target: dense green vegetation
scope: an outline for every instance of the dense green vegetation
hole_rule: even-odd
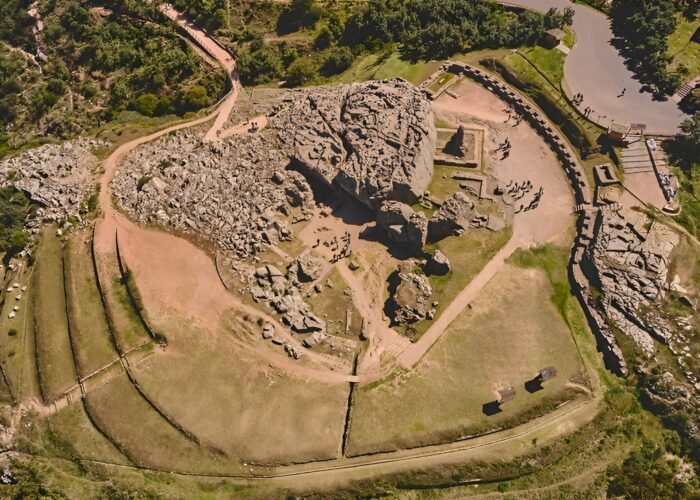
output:
[[[612,3],[610,11],[613,31],[617,38],[616,43],[627,59],[629,65],[643,83],[653,86],[659,92],[671,94],[688,75],[690,69],[684,64],[677,65],[673,71],[669,71],[669,65],[674,58],[669,54],[668,39],[674,32],[678,24],[676,13],[684,8],[684,2],[674,2],[670,0],[617,0]],[[685,9],[684,15],[695,16],[694,10]]]
[[[413,61],[445,58],[457,53],[481,48],[512,47],[534,44],[546,30],[555,27],[559,28],[571,23],[573,14],[571,8],[562,13],[552,9],[544,15],[531,11],[509,10],[494,2],[443,0],[385,0],[363,3],[359,2],[350,7],[346,4],[322,3],[311,0],[295,0],[285,7],[274,7],[266,3],[250,5],[250,19],[267,20],[259,25],[246,25],[230,35],[239,58],[239,71],[244,84],[264,84],[283,78],[291,86],[302,85],[343,72],[352,65],[355,58],[368,53],[390,53],[397,49],[404,59]],[[275,36],[269,34],[274,30]]]
[[[700,236],[700,112],[696,112],[692,117],[687,119],[682,123],[680,132],[671,140],[665,142],[664,146],[668,154],[670,162],[679,169],[678,173],[681,186],[679,193],[680,200],[682,207],[682,212],[676,220],[681,224],[696,238]]]
[[[27,14],[27,2],[13,1],[0,13],[0,143],[9,142],[18,147],[33,136],[67,138],[89,128],[114,119],[124,110],[131,109],[148,116],[179,115],[210,105],[223,93],[225,83],[222,73],[202,63],[200,58],[176,32],[176,27],[161,16],[153,6],[130,0],[111,1],[107,9],[98,1],[55,0],[38,4],[44,28],[35,40],[31,32],[33,20]]]
[[[18,251],[24,248],[28,241],[28,234],[22,230],[27,217],[33,212],[33,207],[28,197],[22,192],[10,187],[0,189],[0,251]]]

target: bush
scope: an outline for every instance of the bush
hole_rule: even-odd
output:
[[[300,57],[293,62],[289,67],[287,71],[287,84],[290,86],[299,86],[308,83],[314,79],[318,72],[318,69],[314,61],[308,57]]]
[[[354,56],[351,50],[347,47],[338,47],[329,51],[325,59],[320,72],[325,76],[341,73],[350,67],[354,59]]]
[[[319,5],[313,0],[292,0],[291,4],[280,14],[277,23],[277,30],[278,34],[287,34],[297,31],[302,28],[310,27],[314,26],[316,22],[321,16],[323,11]]]
[[[280,77],[282,73],[282,61],[278,51],[262,43],[257,44],[251,44],[251,47],[240,51],[237,63],[237,67],[241,80],[244,85],[255,85],[267,83]]]
[[[155,95],[150,93],[146,93],[139,96],[133,106],[134,110],[141,114],[145,116],[151,117],[155,115],[159,102],[159,98]]]
[[[13,337],[18,335],[18,333],[17,329],[13,328],[10,328],[8,331],[8,336],[9,336]]]

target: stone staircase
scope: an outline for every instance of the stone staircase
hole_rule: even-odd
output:
[[[675,92],[671,98],[674,102],[678,103],[684,99],[689,93],[693,91],[696,86],[700,83],[700,74],[692,80],[684,84]]]

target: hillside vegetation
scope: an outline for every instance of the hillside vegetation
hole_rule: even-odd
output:
[[[206,64],[184,40],[178,36],[175,26],[165,21],[153,7],[141,2],[122,0],[112,2],[106,7],[96,1],[57,0],[40,3],[36,19],[27,14],[29,1],[13,0],[4,4],[0,16],[0,150],[18,147],[36,137],[68,138],[85,130],[115,119],[125,110],[133,110],[147,116],[182,115],[210,105],[224,92],[225,78],[217,67]]]

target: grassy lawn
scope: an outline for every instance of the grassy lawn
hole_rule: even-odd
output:
[[[453,179],[452,176],[459,173],[461,174],[480,173],[479,169],[474,169],[457,167],[437,164],[434,167],[434,172],[429,185],[428,190],[432,196],[441,201],[445,200],[454,193],[458,191],[463,191],[460,187],[460,180]]]
[[[335,335],[345,336],[345,327],[347,310],[351,310],[349,334],[350,338],[359,336],[361,328],[362,317],[353,304],[351,296],[345,293],[349,288],[337,269],[333,268],[321,282],[323,285],[323,290],[321,293],[311,292],[311,296],[306,300],[311,307],[312,311],[324,319],[327,323],[327,329],[328,333]],[[333,284],[332,289],[325,286],[326,280],[330,280]]]
[[[209,332],[176,318],[161,318],[164,323],[156,325],[168,334],[168,347],[134,367],[133,372],[146,392],[169,414],[206,443],[213,443],[233,460],[273,463],[333,458],[337,456],[342,434],[348,387],[345,383],[323,383],[313,380],[296,378],[279,371],[249,349],[242,349],[235,339],[246,337],[257,343],[259,349],[270,349],[269,355],[286,356],[281,348],[262,341],[257,325],[243,321],[233,310],[225,329]],[[303,359],[291,363],[304,363]]]
[[[96,256],[99,280],[103,292],[108,316],[113,328],[119,350],[123,352],[152,340],[141,323],[128,298],[126,287],[121,283],[116,256],[115,254],[103,254]]]
[[[570,48],[571,48],[575,45],[576,41],[576,36],[574,31],[569,27],[565,27],[564,29],[566,33],[566,34],[563,39],[563,44]]]
[[[436,320],[445,308],[452,302],[457,295],[481,270],[488,261],[505,245],[512,235],[512,229],[508,227],[501,231],[495,232],[484,229],[468,229],[460,236],[448,237],[437,243],[429,245],[425,249],[431,253],[438,249],[449,258],[452,269],[446,276],[430,276],[429,280],[433,293],[430,301],[437,301],[436,314]],[[416,338],[423,334],[433,322],[425,320],[415,324]]]
[[[479,297],[451,325],[415,369],[379,383],[358,387],[349,444],[350,453],[386,450],[450,440],[523,421],[550,410],[559,402],[576,397],[575,393],[566,387],[568,379],[578,380],[582,369],[576,348],[567,325],[552,301],[553,290],[545,273],[537,269],[526,269],[510,265],[502,269],[484,289]],[[484,414],[482,405],[495,400],[495,391],[510,384],[517,390],[515,399],[503,405],[503,412],[490,416]],[[551,365],[557,369],[558,376],[544,385],[544,389],[532,394],[525,390],[524,383],[533,378],[537,371]]]
[[[138,392],[124,374],[86,394],[86,407],[93,421],[126,456],[137,465],[192,472],[218,471],[223,460],[185,437],[158,414]]]
[[[429,86],[429,91],[436,92],[446,84],[452,80],[456,75],[453,73],[447,72],[442,75]]]
[[[43,230],[37,254],[33,277],[34,297],[34,309],[37,361],[43,399],[47,402],[53,401],[78,382],[71,349],[66,310],[63,267],[63,250],[61,240],[53,234],[55,228],[49,227]]]
[[[118,356],[113,344],[104,309],[94,276],[90,245],[86,242],[92,235],[87,231],[80,231],[72,234],[67,243],[65,251],[66,267],[66,286],[70,327],[76,350],[77,365],[83,377],[105,366],[115,360]]]
[[[33,337],[32,293],[33,289],[31,285],[32,277],[32,268],[27,268],[25,262],[17,272],[7,271],[6,280],[9,286],[16,282],[20,285],[20,290],[15,289],[11,292],[7,292],[7,286],[2,290],[3,302],[0,312],[0,360],[12,391],[15,396],[19,395],[23,364],[26,359],[30,359],[34,363],[34,351],[29,351],[29,358],[26,357],[27,352],[28,336]],[[8,316],[15,306],[20,306],[19,310],[15,312],[15,317],[11,319]],[[16,301],[15,297],[20,293],[23,297],[22,301]],[[21,292],[21,286],[28,286],[27,292]],[[1,396],[9,398],[9,393]]]
[[[327,84],[349,83],[377,79],[400,77],[416,85],[420,84],[440,66],[441,61],[422,61],[415,63],[403,60],[398,53],[394,53],[385,58],[378,54],[370,54],[357,58],[351,67],[341,74],[328,79]]]
[[[688,79],[691,79],[700,73],[700,44],[691,40],[691,38],[697,29],[700,28],[700,17],[693,20],[689,20],[681,14],[677,14],[679,23],[677,29],[668,39],[668,54],[674,58],[669,65],[669,70],[674,72],[680,64],[684,64],[689,70]]]
[[[529,49],[522,50],[521,53],[548,78],[552,84],[559,85],[563,77],[563,73],[565,54],[557,49],[549,49],[539,46],[535,46]]]
[[[50,416],[45,420],[45,424],[42,442],[48,454],[57,456],[71,460],[78,457],[83,459],[103,461],[120,464],[129,465],[130,461],[109,441],[95,429],[85,412],[83,405],[79,402],[68,406],[57,413]]]

